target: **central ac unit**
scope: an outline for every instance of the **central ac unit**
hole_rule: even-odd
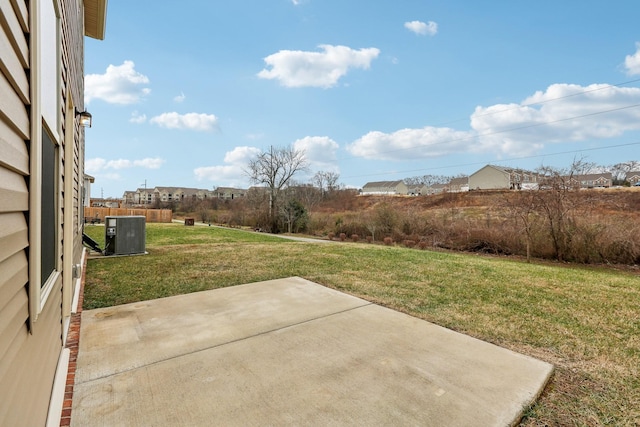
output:
[[[146,250],[146,218],[143,216],[105,216],[105,244],[104,255],[125,255],[144,254]]]

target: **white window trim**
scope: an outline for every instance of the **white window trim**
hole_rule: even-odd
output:
[[[29,216],[29,238],[30,242],[29,261],[29,323],[31,334],[35,329],[38,317],[43,310],[54,288],[61,278],[61,269],[60,254],[56,254],[56,268],[47,279],[46,283],[42,285],[42,273],[41,262],[42,246],[41,242],[42,176],[42,132],[48,131],[54,142],[58,147],[57,163],[56,168],[60,166],[60,138],[62,127],[59,108],[53,119],[55,123],[45,124],[43,115],[42,90],[43,85],[42,72],[43,59],[42,54],[43,48],[40,37],[42,30],[42,3],[38,1],[32,1],[30,15],[31,40],[30,51],[31,94],[30,139],[30,178],[29,199],[30,203]],[[57,87],[55,91],[55,96],[59,96],[61,84],[61,78],[60,74],[61,64],[60,44],[61,24],[60,13],[57,3],[52,0],[44,0],[52,2],[56,19],[56,56],[55,79]],[[56,204],[56,211],[58,216],[60,211],[60,172],[58,168],[58,176]],[[56,234],[57,238],[56,252],[59,248],[60,234]],[[59,100],[55,103],[59,105]]]

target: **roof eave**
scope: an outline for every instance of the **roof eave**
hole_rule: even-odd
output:
[[[85,36],[104,41],[106,28],[107,0],[84,0]]]

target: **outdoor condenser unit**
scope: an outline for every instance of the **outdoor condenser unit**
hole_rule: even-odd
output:
[[[143,216],[105,216],[105,244],[104,255],[123,255],[144,254],[146,249],[146,218]]]

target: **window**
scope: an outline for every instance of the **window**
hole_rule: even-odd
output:
[[[41,77],[40,95],[41,109],[42,116],[49,126],[54,140],[58,138],[58,133],[60,129],[60,56],[59,48],[60,44],[60,21],[57,10],[57,2],[52,0],[41,1],[40,16],[43,30],[39,32],[40,36],[40,65],[42,70]]]
[[[41,183],[42,187],[41,200],[41,283],[41,288],[45,285],[50,277],[55,272],[57,265],[57,238],[58,224],[57,217],[57,170],[58,148],[47,131],[43,129],[42,136],[42,166]]]

